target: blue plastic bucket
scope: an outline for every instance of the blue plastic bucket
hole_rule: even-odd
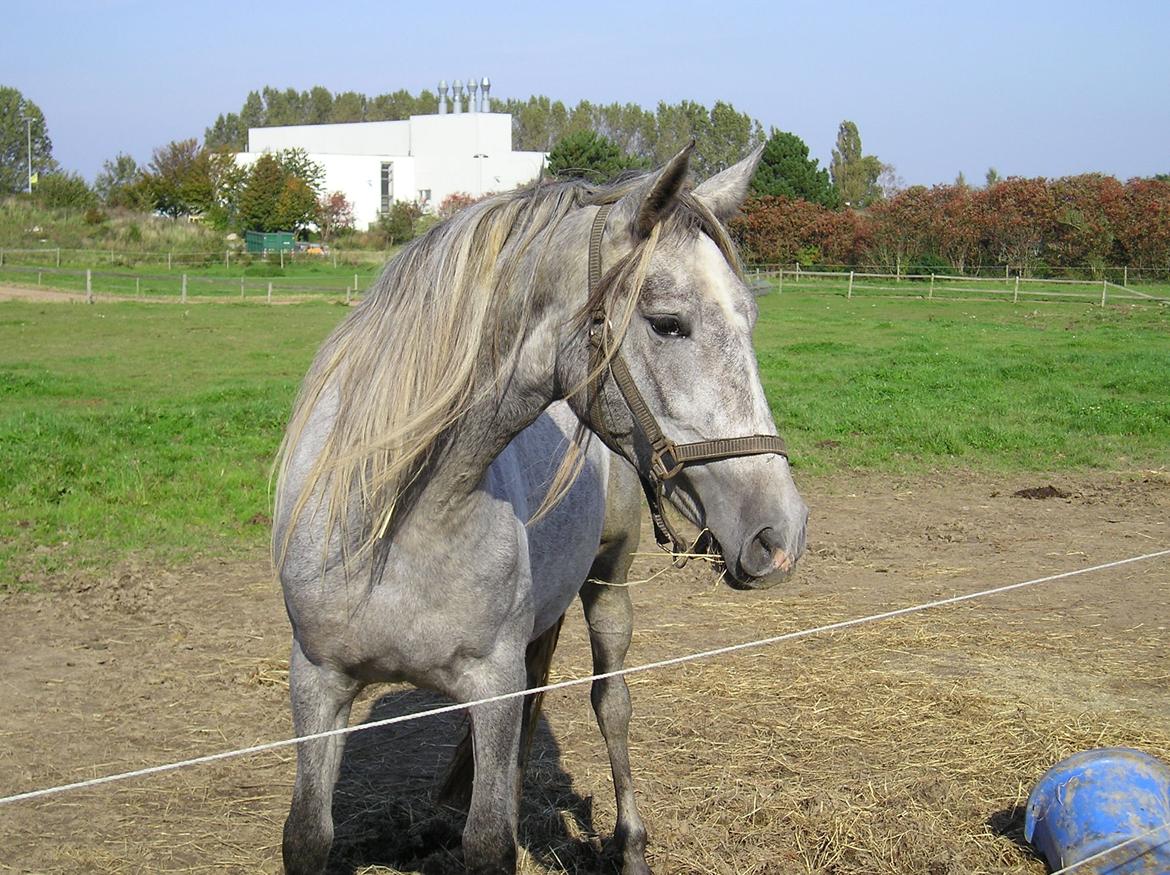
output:
[[[1108,748],[1085,751],[1067,758],[1046,771],[1029,795],[1025,821],[1025,836],[1043,855],[1055,871],[1099,855],[1103,855],[1076,869],[1078,875],[1161,875],[1170,874],[1170,766],[1149,754],[1126,748]]]

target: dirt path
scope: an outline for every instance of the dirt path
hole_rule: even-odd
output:
[[[1170,758],[1170,561],[1163,559],[1070,579],[959,606],[633,678],[632,757],[656,873],[1043,873],[1046,869],[1021,843],[1021,806],[1038,774],[1064,754],[1100,744],[1131,744]],[[67,589],[0,601],[5,635],[0,656],[0,795],[288,736],[285,666],[288,633],[278,590],[259,561],[166,569],[126,565],[84,592]],[[1170,547],[1170,478],[1163,472],[1043,478],[842,479],[805,485],[812,512],[809,556],[796,581],[768,593],[731,592],[694,565],[632,589],[638,610],[631,665]],[[0,809],[0,872],[279,872],[279,835],[294,774],[289,750]],[[453,743],[456,720],[430,720],[350,737],[337,804],[336,872],[448,871],[458,859],[459,816],[437,810],[430,794]],[[522,828],[525,872],[595,872],[614,818],[607,764],[583,689],[552,695],[529,775]],[[405,688],[379,687],[364,694],[354,720],[419,710],[437,699]],[[588,674],[588,650],[580,611],[574,607],[562,637],[555,677]],[[1012,496],[1019,489],[1053,484],[1069,497],[1031,500]],[[636,562],[633,576],[647,578],[662,562],[649,557]]]
[[[86,299],[85,293],[73,293],[41,288],[0,285],[0,301],[9,301],[13,300],[54,303],[84,303]]]

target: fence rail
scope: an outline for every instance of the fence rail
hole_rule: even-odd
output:
[[[139,265],[165,265],[169,271],[186,267],[222,265],[229,270],[232,266],[262,262],[291,263],[323,263],[338,267],[347,265],[362,266],[382,265],[390,256],[388,251],[331,249],[328,254],[315,254],[291,252],[276,252],[267,254],[249,253],[238,248],[226,248],[214,250],[132,250],[105,248],[74,248],[60,247],[18,248],[0,247],[0,266],[15,264],[60,267],[71,264],[132,266]]]
[[[852,297],[888,297],[989,300],[1090,302],[1105,306],[1109,301],[1161,305],[1170,304],[1170,288],[1163,295],[1119,285],[1108,280],[1037,279],[1017,275],[1008,279],[944,274],[894,274],[871,271],[818,271],[757,267],[747,271],[758,292],[830,294]],[[87,299],[191,302],[195,300],[272,300],[343,299],[350,302],[374,281],[374,275],[359,271],[334,277],[289,277],[217,276],[181,271],[154,273],[14,264],[9,261],[0,266],[0,281],[27,287],[45,287],[85,294]]]
[[[1111,301],[1165,305],[1170,303],[1170,288],[1165,295],[1153,294],[1117,284],[1107,279],[1091,280],[1033,278],[1017,275],[1007,278],[941,274],[901,274],[870,271],[829,271],[762,267],[749,268],[748,275],[759,292],[791,293],[795,291],[811,293],[843,294],[848,298],[866,296],[906,297],[927,299],[967,299],[992,300],[1010,297],[1013,303],[1024,301],[1082,301],[1105,305]]]
[[[210,276],[184,273],[148,274],[105,270],[45,267],[6,264],[0,267],[0,281],[28,287],[43,287],[84,294],[89,301],[99,300],[177,301],[184,303],[196,300],[254,300],[279,301],[321,299],[325,300],[342,299],[348,302],[361,295],[372,278],[355,273],[343,282],[334,282],[318,277],[284,277]]]

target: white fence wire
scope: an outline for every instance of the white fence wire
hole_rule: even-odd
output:
[[[1170,556],[1170,548],[1001,586],[815,627],[674,657],[610,672],[590,675],[461,703],[457,703],[417,712],[297,737],[283,739],[70,783],[12,794],[0,798],[0,806],[40,798],[265,752],[323,738],[348,735],[377,728],[463,710],[514,698],[587,684],[600,680],[658,670],[682,664],[823,634],[845,630],[865,624],[887,620],[1091,573]]]

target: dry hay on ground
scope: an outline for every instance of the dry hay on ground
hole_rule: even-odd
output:
[[[662,873],[1044,873],[1045,867],[1022,843],[1022,805],[1035,778],[1068,753],[1097,745],[1128,744],[1170,759],[1165,715],[1170,707],[1170,564],[1159,559],[823,636],[631,677],[635,709],[631,753],[655,871]],[[278,597],[262,566],[209,563],[183,572],[134,569],[86,591],[9,598],[3,608],[19,663],[9,673],[0,725],[0,789],[23,789],[287,735],[284,664],[288,636]],[[821,482],[806,488],[813,508],[809,561],[792,585],[766,594],[729,592],[693,566],[632,588],[637,610],[632,664],[859,616],[1170,546],[1170,482],[1160,473],[1052,479],[1067,498],[1031,502],[1011,494],[1038,482],[979,477]],[[279,832],[293,777],[288,751],[0,810],[1,863],[17,871],[277,871]],[[432,793],[460,726],[454,718],[396,725],[350,736],[338,796],[336,873],[457,872],[460,815],[437,809]],[[529,774],[521,827],[525,873],[599,871],[615,818],[607,764],[583,689],[550,694]],[[439,701],[427,693],[386,687],[370,690],[355,710],[355,720],[419,710]],[[579,610],[572,611],[553,670],[561,678],[589,673],[588,652]],[[662,561],[643,556],[633,576],[648,579]]]

